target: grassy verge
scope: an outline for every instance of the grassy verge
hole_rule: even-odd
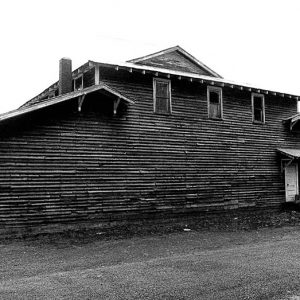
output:
[[[292,210],[283,211],[263,212],[265,211],[247,213],[247,212],[236,214],[231,213],[222,215],[208,215],[204,218],[196,215],[192,216],[183,216],[175,218],[151,220],[140,220],[137,222],[128,222],[111,226],[101,227],[80,227],[68,229],[63,229],[63,225],[60,231],[37,233],[33,231],[15,235],[7,235],[0,237],[1,242],[16,240],[39,240],[51,243],[60,240],[68,240],[72,243],[73,242],[88,243],[97,240],[120,239],[138,236],[144,236],[165,234],[186,231],[220,231],[255,230],[261,228],[272,227],[295,226],[300,225],[300,212]]]

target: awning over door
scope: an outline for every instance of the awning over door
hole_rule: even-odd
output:
[[[281,159],[281,170],[282,172],[293,163],[299,159],[300,159],[300,149],[286,149],[280,148],[276,150],[283,156],[283,159]]]
[[[278,149],[277,149],[280,153],[292,159],[300,159],[300,149],[284,149],[280,148]]]
[[[284,171],[284,175],[285,181],[284,179],[285,187],[285,194],[286,202],[297,202],[299,198],[299,165],[300,153],[300,149],[285,149],[279,148],[281,149],[277,149],[283,157],[281,160],[281,170],[282,174]]]
[[[291,118],[288,118],[284,120],[283,119],[283,124],[288,124],[290,131],[295,131],[295,126],[296,128],[297,131],[297,128],[298,127],[300,127],[295,125],[297,125],[299,123],[300,119],[300,115],[299,113],[295,115],[290,117]],[[299,128],[298,129],[299,130]]]

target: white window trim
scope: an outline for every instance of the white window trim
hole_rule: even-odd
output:
[[[171,80],[159,78],[153,78],[153,112],[156,113],[156,83],[157,81],[166,82],[168,83],[169,93],[169,102],[170,112],[165,114],[172,114],[172,104],[171,87]]]
[[[252,114],[252,122],[255,123],[260,124],[264,124],[265,122],[265,98],[263,94],[255,93],[251,93],[251,98]],[[263,104],[262,102],[263,116],[263,121],[259,121],[254,119],[254,97],[257,97],[262,98]]]
[[[208,117],[209,119],[222,120],[223,118],[223,101],[222,88],[213,86],[207,86],[207,101],[208,113]],[[220,98],[220,102],[221,114],[220,118],[214,118],[210,117],[210,91],[213,91],[218,93]]]

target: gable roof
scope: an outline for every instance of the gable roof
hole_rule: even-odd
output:
[[[90,68],[100,67],[104,67],[114,69],[117,71],[120,70],[126,70],[130,73],[135,72],[143,74],[151,74],[154,76],[164,76],[167,78],[176,78],[180,80],[187,80],[191,82],[198,82],[204,84],[215,85],[221,87],[229,87],[233,89],[244,90],[251,92],[266,94],[270,94],[284,98],[299,100],[299,95],[289,93],[285,93],[277,91],[264,87],[259,87],[252,85],[216,77],[201,75],[193,73],[173,70],[169,69],[141,65],[129,62],[121,63],[114,63],[96,62],[90,60],[72,72],[73,76],[79,73],[83,73]],[[24,104],[18,108],[20,109],[33,106],[40,103],[49,100],[42,97],[46,96],[54,90],[58,88],[58,81],[30,100],[24,103]]]
[[[198,60],[182,48],[179,46],[175,46],[149,55],[127,61],[130,63],[149,66],[169,69],[173,70],[194,73],[196,74],[210,76],[219,78],[223,78],[219,74],[214,71]]]
[[[134,102],[123,95],[116,90],[103,83],[98,84],[100,85],[95,85],[81,90],[75,91],[52,98],[44,100],[43,102],[38,102],[31,106],[25,107],[21,107],[17,109],[0,115],[0,122],[5,120],[25,114],[31,112],[47,107],[60,103],[64,102],[71,99],[89,94],[93,92],[99,91],[101,90],[116,97],[117,98],[131,104],[134,104]]]

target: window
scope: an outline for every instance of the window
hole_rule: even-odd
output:
[[[50,98],[56,97],[60,94],[59,93],[58,89],[53,90],[49,91],[47,98],[49,99]]]
[[[264,95],[252,93],[252,119],[254,123],[264,123],[265,121],[265,110]]]
[[[76,78],[75,78],[73,82],[74,82],[74,91],[83,89],[83,77],[82,75],[80,76]]]
[[[208,117],[212,119],[222,119],[223,115],[222,95],[222,90],[221,88],[208,86],[207,89],[208,109]]]
[[[154,79],[153,81],[153,85],[154,93],[153,91],[154,103],[154,112],[157,113],[166,114],[170,114],[171,112],[171,83],[169,80],[161,79]]]

